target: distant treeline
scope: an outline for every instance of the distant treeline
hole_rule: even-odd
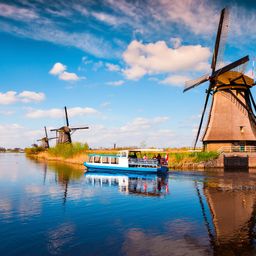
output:
[[[12,149],[8,148],[0,147],[0,153],[5,153],[9,152],[16,153],[21,153],[25,151],[21,148],[14,148]]]

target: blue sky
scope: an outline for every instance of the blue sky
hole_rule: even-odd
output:
[[[140,146],[171,147],[192,146],[203,105],[207,83],[183,94],[184,81],[196,78],[209,72],[212,53],[220,12],[223,7],[228,6],[230,11],[230,24],[223,62],[228,63],[249,54],[251,59],[256,57],[255,44],[256,4],[249,1],[160,0],[144,1],[107,0],[103,1],[66,1],[21,0],[17,1],[0,1],[0,36],[1,40],[0,57],[0,146],[9,147],[28,147],[43,135],[43,127],[54,128],[64,125],[64,105],[68,107],[71,126],[89,125],[90,129],[76,132],[73,137],[74,141],[88,142],[91,147],[112,147],[115,142],[119,146]],[[252,61],[248,64],[247,71],[251,76]]]

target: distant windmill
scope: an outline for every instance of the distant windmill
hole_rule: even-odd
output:
[[[51,129],[50,131],[54,131],[56,132],[57,140],[57,144],[72,143],[71,135],[75,132],[75,131],[84,129],[88,129],[90,127],[71,127],[69,126],[69,122],[67,110],[66,105],[64,108],[65,112],[66,126],[63,126],[59,128],[55,129]]]
[[[48,138],[47,130],[45,126],[44,128],[45,132],[45,137],[42,138],[36,141],[41,141],[41,146],[44,148],[49,148],[49,140],[56,139],[56,137],[50,138]]]
[[[221,13],[211,66],[212,72],[195,80],[186,82],[184,92],[193,88],[209,80],[209,85],[206,94],[205,102],[199,126],[194,145],[195,149],[199,137],[207,105],[210,95],[212,95],[212,102],[207,124],[202,140],[203,141],[204,149],[208,151],[212,150],[216,150],[224,146],[231,146],[235,145],[239,146],[252,145],[256,146],[256,118],[254,113],[256,106],[250,90],[251,87],[255,85],[253,79],[245,75],[244,76],[245,64],[249,59],[248,55],[236,61],[221,68],[216,69],[221,62],[221,58],[224,50],[224,45],[227,37],[229,16],[228,11],[224,8]]]

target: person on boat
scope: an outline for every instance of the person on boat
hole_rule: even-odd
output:
[[[158,163],[160,166],[161,159],[161,155],[159,153],[157,156]]]
[[[137,159],[137,156],[135,152],[132,153],[134,154],[129,155],[129,158],[136,159]]]
[[[146,155],[146,153],[143,157],[143,160],[147,160],[148,158]]]

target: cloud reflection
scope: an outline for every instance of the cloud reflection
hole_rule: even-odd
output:
[[[192,256],[209,255],[213,254],[209,250],[209,246],[203,245],[196,239],[192,237],[186,236],[182,238],[175,238],[171,235],[167,234],[163,235],[155,235],[150,232],[149,234],[141,229],[130,229],[127,233],[123,245],[122,250],[124,254],[129,256],[144,255],[168,255],[177,256],[188,255]]]

